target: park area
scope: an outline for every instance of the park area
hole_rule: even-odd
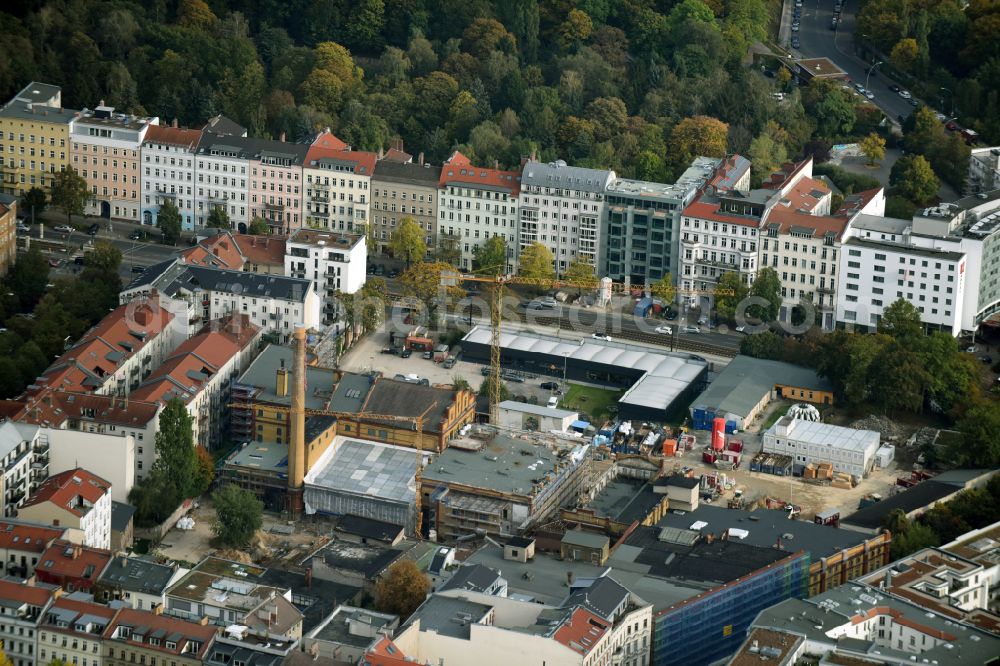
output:
[[[586,415],[598,425],[605,419],[611,418],[617,409],[617,403],[624,391],[613,390],[578,384],[571,384],[568,391],[562,398],[559,404],[561,408],[579,412]]]

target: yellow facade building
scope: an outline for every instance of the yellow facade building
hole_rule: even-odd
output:
[[[57,86],[33,81],[0,109],[0,187],[3,193],[20,196],[24,194],[32,187],[50,188],[54,174],[66,169],[69,163],[71,127],[77,116],[77,111],[62,108],[61,89]]]

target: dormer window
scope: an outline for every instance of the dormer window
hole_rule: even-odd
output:
[[[171,650],[176,650],[176,643],[172,641],[167,641],[165,644],[166,649]]]

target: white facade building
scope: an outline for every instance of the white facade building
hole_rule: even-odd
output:
[[[73,527],[83,532],[83,545],[92,548],[109,549],[111,544],[111,516],[112,510],[111,487],[109,482],[86,469],[75,467],[49,477],[25,502],[18,511],[22,519],[48,525]]]
[[[199,327],[205,322],[215,321],[233,313],[247,315],[251,323],[267,332],[279,334],[284,344],[289,341],[295,325],[301,324],[308,329],[318,329],[321,323],[320,299],[310,280],[273,275],[189,265],[173,258],[150,267],[138,278],[123,289],[120,295],[121,302],[127,303],[155,292],[171,297],[161,296],[162,306],[176,309],[175,314]]]
[[[466,156],[456,150],[441,168],[438,213],[438,225],[439,241],[456,243],[460,251],[459,268],[469,270],[473,268],[475,248],[482,245],[489,238],[499,236],[506,243],[508,263],[505,272],[512,272],[518,233],[518,199],[520,191],[521,172],[473,166]]]
[[[309,148],[303,167],[304,194],[303,211],[306,227],[342,232],[365,234],[370,220],[371,198],[371,180],[377,158],[375,153],[352,150],[327,129],[318,135]]]
[[[75,469],[82,461],[86,461],[88,471],[108,481],[111,487],[111,500],[128,504],[128,494],[135,485],[137,476],[149,471],[155,458],[154,435],[150,435],[149,442],[143,449],[145,464],[141,465],[136,453],[137,449],[135,436],[102,433],[43,427],[40,431],[40,435],[47,438],[51,454],[50,474],[54,475]],[[81,451],[87,451],[86,457],[81,457]]]
[[[195,203],[196,225],[201,228],[207,224],[212,209],[218,206],[226,210],[233,229],[239,229],[241,224],[246,228],[250,218],[249,195],[249,166],[252,155],[248,147],[243,145],[239,136],[221,135],[207,129],[203,133],[198,145],[195,169],[197,184],[195,192]]]
[[[47,443],[39,438],[39,427],[7,421],[0,424],[0,484],[0,499],[2,499],[2,517],[15,517],[26,498],[38,488],[48,475],[48,464],[49,456]],[[33,469],[33,462],[38,465]]]
[[[784,416],[763,434],[763,452],[791,456],[795,465],[831,463],[835,472],[843,472],[862,478],[872,469],[876,452],[880,443],[879,432],[842,427]]]
[[[367,249],[365,235],[355,236],[337,232],[316,231],[309,229],[301,229],[293,234],[286,242],[285,273],[288,277],[310,280],[322,304],[322,319],[326,324],[331,322],[337,317],[335,297],[337,292],[353,294],[365,284],[366,276]]]
[[[181,222],[183,230],[194,230],[197,217],[195,196],[196,190],[196,151],[202,134],[200,130],[154,125],[147,131],[140,149],[142,194],[142,224],[156,225],[160,207],[169,199],[175,204],[181,217]]]
[[[532,160],[525,163],[521,177],[521,189],[518,199],[519,215],[518,244],[517,257],[529,246],[538,241],[553,253],[557,277],[575,260],[585,261],[597,267],[602,255],[602,228],[605,215],[605,191],[616,175],[611,170],[599,170],[569,166],[561,160],[545,164]]]
[[[1000,189],[1000,146],[982,148],[974,148],[971,152],[967,179],[968,183],[968,189],[974,194]]]

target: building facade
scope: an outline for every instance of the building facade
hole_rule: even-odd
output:
[[[13,267],[16,260],[17,242],[16,237],[17,219],[17,199],[11,195],[0,194],[0,277],[4,276]]]
[[[204,622],[198,623],[145,611],[129,609],[121,609],[104,631],[102,649],[103,663],[99,666],[131,666],[135,664],[171,664],[177,666],[201,666],[214,642],[216,632],[214,627],[209,626]]]
[[[209,217],[214,208],[219,207],[225,210],[230,221],[231,228],[245,234],[250,218],[248,197],[250,182],[250,162],[252,155],[247,146],[243,144],[242,137],[225,134],[220,135],[206,127],[198,144],[195,171],[197,185],[195,198],[197,227],[207,226]]]
[[[970,155],[969,168],[967,178],[967,191],[973,194],[993,191],[1000,188],[1000,146],[982,148],[973,148]]]
[[[39,430],[37,426],[6,421],[0,425],[0,463],[2,467],[0,474],[0,497],[2,497],[2,516],[7,517],[16,516],[25,499],[38,488],[47,477],[49,460],[48,443],[39,437]]]
[[[318,134],[310,146],[304,162],[304,207],[305,225],[311,228],[366,235],[370,218],[371,206],[371,182],[377,158],[375,153],[352,150],[327,129]]]
[[[82,468],[77,468],[50,476],[25,502],[19,509],[19,518],[42,524],[75,528],[83,532],[83,545],[94,548],[109,549],[111,526],[111,486],[107,481]]]
[[[376,162],[372,179],[372,224],[370,236],[373,247],[384,253],[389,252],[388,245],[392,234],[404,218],[412,218],[424,232],[424,238],[429,253],[434,251],[437,242],[438,184],[440,179],[441,167],[424,164],[422,154],[418,162],[381,159]]]
[[[439,185],[438,224],[439,243],[454,245],[459,251],[458,268],[472,270],[476,247],[481,246],[488,238],[499,236],[506,245],[508,262],[503,272],[512,272],[518,231],[518,202],[521,173],[473,166],[466,156],[456,151],[446,160],[441,169]]]
[[[366,264],[367,258],[366,239],[364,235],[356,236],[338,232],[315,231],[310,229],[302,229],[293,233],[286,243],[285,263],[286,275],[295,278],[311,280],[315,291],[322,303],[322,318],[324,323],[331,323],[338,317],[336,293],[353,294],[363,286],[366,280]]]
[[[303,167],[308,147],[303,145],[262,139],[244,139],[249,160],[250,183],[249,200],[251,218],[261,218],[266,221],[271,233],[287,235],[303,225]]]
[[[797,465],[831,463],[835,472],[844,472],[860,478],[866,477],[874,465],[876,451],[880,444],[880,435],[877,431],[859,430],[783,416],[763,436],[763,452],[791,456]]]
[[[196,151],[202,135],[201,130],[181,128],[173,126],[152,125],[147,131],[140,148],[142,167],[142,224],[156,225],[160,208],[168,199],[178,208],[183,230],[194,230],[196,222]]]
[[[571,167],[561,160],[545,164],[530,159],[523,167],[519,201],[518,258],[525,248],[538,241],[552,252],[557,276],[573,262],[579,260],[597,267],[602,254],[601,239],[602,222],[605,215],[605,192],[615,177],[614,171]]]
[[[103,604],[62,597],[57,599],[45,610],[42,622],[38,630],[37,653],[39,661],[46,664],[59,661],[63,664],[81,666],[103,666],[102,635],[117,611]]]
[[[158,117],[143,118],[115,112],[115,108],[102,105],[93,110],[85,109],[72,122],[70,135],[71,165],[86,181],[92,197],[85,208],[85,214],[139,222],[142,200],[140,197],[140,148],[150,127],[159,124]]]
[[[77,111],[62,108],[61,87],[32,81],[0,109],[0,191],[6,194],[21,196],[32,187],[49,188],[55,173],[65,170],[70,164],[70,132],[72,124],[77,115]]]
[[[60,595],[61,591],[22,582],[18,583],[8,580],[0,580],[0,598],[3,602],[3,620],[0,624],[0,637],[5,655],[10,659],[13,666],[32,666],[43,663],[36,650],[39,629],[46,611],[54,600]]]

